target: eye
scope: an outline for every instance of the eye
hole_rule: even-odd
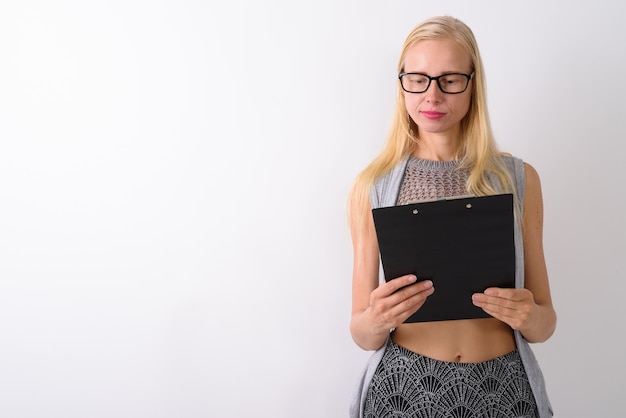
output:
[[[424,76],[417,74],[408,74],[405,76],[405,80],[414,85],[418,85],[427,84],[428,82],[428,78]]]
[[[445,84],[448,85],[453,85],[463,83],[465,82],[465,77],[461,76],[463,75],[452,74],[441,78],[440,81]]]

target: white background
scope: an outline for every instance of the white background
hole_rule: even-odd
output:
[[[358,349],[349,338],[351,247],[345,216],[346,195],[353,178],[380,150],[389,125],[395,92],[395,68],[404,38],[417,22],[436,14],[450,14],[467,22],[476,34],[486,66],[491,117],[500,146],[534,165],[542,177],[545,205],[545,249],[559,324],[553,339],[534,347],[545,374],[556,417],[619,417],[623,412],[622,378],[626,371],[622,345],[624,306],[625,211],[623,159],[626,81],[626,32],[617,1],[328,1],[140,1],[8,1],[0,1],[0,416],[4,418],[199,417],[345,417],[352,388],[369,354]]]

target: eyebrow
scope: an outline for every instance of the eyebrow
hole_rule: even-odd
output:
[[[466,72],[458,70],[453,70],[451,71],[445,71],[440,73],[439,75],[456,74],[471,74],[472,71]],[[404,69],[400,72],[403,73],[413,73],[431,76],[431,75],[425,72],[421,71],[407,71]]]

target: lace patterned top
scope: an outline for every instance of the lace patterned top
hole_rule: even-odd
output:
[[[446,161],[435,161],[412,157],[408,160],[398,197],[397,204],[402,205],[418,201],[467,195],[466,185],[469,174],[468,170],[458,168],[460,160]]]

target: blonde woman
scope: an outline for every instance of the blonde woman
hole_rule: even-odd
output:
[[[383,151],[356,179],[349,197],[349,219],[354,251],[351,333],[356,345],[366,350],[375,350],[360,381],[351,406],[351,416],[370,418],[396,417],[551,417],[552,413],[541,371],[529,345],[547,340],[555,331],[556,315],[552,303],[542,244],[543,206],[539,176],[532,166],[498,150],[492,132],[487,111],[484,70],[475,38],[469,27],[455,18],[441,15],[422,22],[407,36],[398,65],[398,95],[391,128]],[[489,318],[405,323],[437,289],[432,281],[409,275],[386,281],[379,279],[380,262],[378,245],[371,210],[380,207],[406,204],[415,201],[466,195],[492,195],[513,192],[516,202],[515,233],[516,267],[515,288],[490,288],[471,296],[472,303],[486,312]]]

